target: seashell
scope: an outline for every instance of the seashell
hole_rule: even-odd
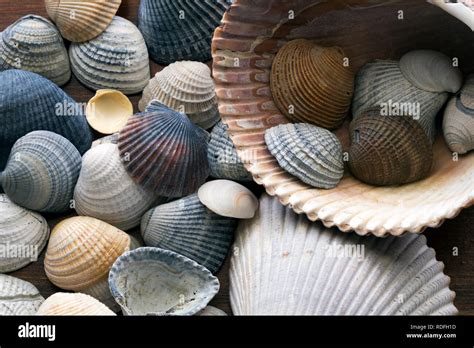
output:
[[[50,18],[53,20],[61,32],[62,36],[66,39],[73,42],[82,42],[90,40],[96,37],[106,29],[112,21],[121,3],[121,0],[109,0],[105,1],[99,0],[70,0],[66,1],[62,0],[45,0],[46,9]]]
[[[273,62],[271,73],[271,90],[275,103],[281,112],[290,120],[309,123],[332,130],[341,126],[349,110],[354,88],[354,74],[349,67],[344,66],[344,60],[346,56],[340,48],[330,48],[319,46],[307,40],[299,39],[287,43],[280,49]]]
[[[92,143],[92,148],[103,144],[118,144],[118,141],[119,133],[115,133],[98,139],[96,140]]]
[[[107,285],[107,276],[112,265],[119,256],[130,249],[132,239],[124,232],[106,223],[94,218],[81,216],[65,219],[54,228],[51,234],[44,262],[46,275],[52,283],[62,289],[84,293],[92,296],[111,308],[115,305]]]
[[[193,315],[205,308],[219,290],[219,281],[207,269],[186,257],[170,251],[158,248],[144,247],[126,253],[117,259],[110,272],[109,279],[110,290],[125,315]]]
[[[227,316],[227,314],[223,311],[215,307],[211,306],[207,306],[207,307],[196,314],[196,316]]]
[[[38,289],[32,284],[26,281],[8,275],[0,274],[0,316],[34,315],[45,299],[40,294]]]
[[[28,134],[18,140],[13,147],[6,168],[0,175],[0,185],[13,202],[25,208],[40,212],[59,213],[69,211],[75,185],[78,179],[81,167],[81,156],[75,147],[65,138],[58,134],[47,131],[36,131]]]
[[[331,189],[337,186],[344,174],[344,167],[342,146],[337,137],[328,130],[311,125],[299,123],[300,124],[289,124],[276,126],[266,131],[265,136],[266,143],[270,152],[277,160],[279,164],[284,170],[300,179],[305,183],[317,188]]]
[[[451,151],[461,154],[465,154],[474,149],[474,75],[470,75],[467,79],[465,84],[458,96],[454,96],[449,102],[445,110],[443,121],[443,131],[446,142]]]
[[[372,109],[367,111],[352,122],[350,127],[351,141],[349,152],[349,167],[354,176],[365,183],[382,186],[405,184],[426,178],[430,173],[433,162],[433,152],[431,143],[418,122],[407,116],[380,116],[379,109]]]
[[[122,230],[128,230],[138,226],[143,215],[152,205],[156,201],[156,197],[144,190],[129,177],[121,161],[117,145],[111,144],[102,144],[91,149],[83,156],[82,167],[74,193],[75,209],[79,215],[94,217],[110,224]]]
[[[80,293],[55,293],[45,300],[38,310],[37,315],[48,316],[115,316],[117,315],[101,302],[88,295]]]
[[[72,71],[81,83],[94,90],[103,89],[114,89],[122,92],[127,95],[142,92],[149,80],[150,76],[149,57],[145,42],[138,28],[131,22],[123,18],[116,16],[106,30],[96,38],[83,43],[72,43],[69,51],[71,62]]]
[[[48,20],[40,16],[32,15],[28,15],[19,19],[0,34],[0,71],[11,69],[20,69],[34,72],[47,78],[60,86],[66,84],[69,80],[71,76],[71,72],[68,54],[61,36],[55,26]]]
[[[35,130],[47,130],[62,135],[74,144],[81,154],[88,150],[91,146],[92,138],[87,122],[79,105],[52,82],[34,73],[17,70],[8,70],[0,73],[0,125],[0,171],[4,168],[12,146],[21,137]]]
[[[219,179],[226,179],[240,181],[252,181],[252,177],[249,172],[245,169],[244,165],[238,155],[235,147],[227,132],[228,127],[220,120],[213,129],[210,136],[210,141],[208,145],[208,160],[212,177]]]
[[[13,203],[5,194],[0,194],[0,273],[5,273],[17,270],[27,265],[36,260],[40,253],[46,245],[49,235],[49,227],[46,221],[41,215],[22,208]],[[18,257],[13,257],[14,253]]]
[[[435,251],[426,245],[426,239],[423,235],[408,234],[403,237],[361,237],[354,234],[342,234],[333,229],[325,229],[321,223],[312,223],[303,216],[295,214],[288,208],[284,208],[277,199],[264,194],[261,199],[259,211],[254,219],[240,222],[234,246],[239,252],[232,255],[230,269],[230,301],[234,315],[453,315],[458,313],[453,303],[455,293],[449,289],[450,278],[443,273],[444,264],[436,260]]]
[[[211,60],[211,40],[215,29],[219,26],[223,13],[232,5],[232,0],[174,0],[172,5],[166,0],[141,0],[138,16],[139,27],[146,41],[152,59],[158,63],[164,65],[183,60],[192,60],[204,62]]]
[[[231,217],[239,219],[245,219],[252,218],[258,208],[258,200],[252,192],[245,187],[237,183],[227,180],[215,180],[206,183],[199,188],[198,193],[199,200],[209,209],[215,213],[222,216]]]
[[[170,197],[181,197],[195,192],[205,181],[209,174],[209,168],[207,162],[207,151],[208,133],[195,125],[183,114],[174,111],[161,104],[154,102],[148,107],[146,112],[132,116],[120,133],[118,145],[126,170],[135,182],[159,196]]]
[[[453,66],[453,62],[451,58],[440,52],[429,50],[415,50],[407,53],[400,59],[400,69],[406,79],[416,87],[426,91],[438,93],[444,92],[457,93],[462,86],[463,77],[459,68]]]
[[[87,120],[90,126],[97,131],[103,134],[112,134],[120,131],[126,124],[130,116],[133,116],[133,106],[129,99],[124,94],[119,91],[113,90],[98,90],[96,94],[89,102],[87,106],[86,113]]]
[[[427,0],[428,2],[441,8],[447,12],[460,20],[470,27],[470,29],[474,31],[474,6],[471,0],[463,0],[454,2],[443,0]]]
[[[218,215],[205,207],[200,201],[197,194],[194,194],[166,204],[160,205],[150,210],[143,216],[141,224],[141,233],[146,245],[173,251],[195,261],[215,273],[219,270],[228,254],[229,248],[233,238],[233,234],[237,224],[236,220]]]

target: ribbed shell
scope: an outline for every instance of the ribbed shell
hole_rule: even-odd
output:
[[[0,273],[5,273],[17,270],[27,265],[32,262],[34,258],[38,258],[40,253],[46,245],[49,235],[49,227],[46,220],[39,214],[27,210],[20,207],[15,204],[4,194],[0,194],[0,249],[2,250],[0,258]],[[12,251],[21,257],[12,257]]]
[[[73,73],[82,83],[93,90],[104,89],[115,89],[127,94],[135,94],[143,91],[150,78],[149,57],[145,42],[138,28],[131,22],[123,18],[116,16],[108,28],[95,39],[82,43],[71,43],[69,54]]]
[[[8,275],[0,274],[0,316],[28,315],[34,315],[44,300],[35,286],[28,282]]]
[[[193,315],[205,308],[219,290],[219,280],[212,275],[210,271],[192,260],[176,253],[158,248],[144,247],[126,253],[117,259],[112,268],[109,275],[109,283],[111,292],[125,315]]]
[[[154,195],[144,190],[129,177],[121,161],[117,145],[111,144],[102,144],[91,149],[84,155],[81,172],[74,193],[75,209],[79,215],[94,217],[117,227],[122,230],[128,230],[139,225],[141,217],[152,205],[156,200]]]
[[[234,315],[449,315],[458,314],[453,302],[455,293],[449,289],[450,278],[443,274],[444,263],[436,261],[434,250],[426,246],[426,237],[409,233],[403,237],[361,237],[354,234],[342,234],[333,229],[325,229],[320,222],[314,223],[282,206],[277,198],[271,198],[266,194],[261,198],[259,214],[252,220],[244,220],[239,223],[230,269],[230,300]]]
[[[115,133],[98,139],[93,142],[92,144],[92,148],[103,144],[118,144],[118,141],[119,133]]]
[[[4,171],[0,175],[0,184],[13,202],[28,209],[40,212],[57,213],[69,211],[75,186],[78,179],[81,167],[81,156],[75,147],[65,138],[58,134],[47,131],[36,131],[28,134],[17,141],[12,149],[10,157]]]
[[[74,42],[82,42],[90,40],[94,38],[104,31],[108,27],[111,22],[121,3],[121,0],[45,0],[46,9],[50,18],[54,21],[61,32],[62,36],[68,40]]]
[[[209,269],[212,273],[216,273],[223,263],[228,253],[235,229],[237,225],[237,220],[218,215],[206,208],[200,201],[196,193],[182,199],[153,208],[143,216],[141,224],[141,233],[146,245],[173,251],[189,258]]]
[[[180,61],[172,64],[165,68],[149,81],[148,86],[144,89],[143,96],[139,103],[139,109],[143,112],[152,100],[156,100],[178,112],[186,113],[192,122],[205,129],[209,129],[218,122],[220,118],[216,96],[214,82],[211,76],[211,71],[208,66],[200,62],[186,61]]]
[[[52,82],[34,73],[17,70],[9,70],[0,73],[0,130],[0,170],[4,168],[12,146],[19,138],[35,130],[48,130],[59,134],[71,141],[82,154],[90,148],[92,140],[92,136],[82,110],[79,105]]]
[[[55,293],[45,300],[38,310],[37,315],[48,316],[115,316],[116,314],[109,309],[109,308],[99,301],[89,295],[78,293]]]
[[[170,197],[183,197],[196,191],[205,181],[209,174],[209,169],[207,161],[207,151],[208,133],[195,125],[183,114],[174,111],[160,104],[152,103],[145,113],[133,115],[120,133],[118,142],[120,153],[127,171],[134,181],[159,196]]]
[[[271,89],[274,101],[281,112],[290,120],[308,123],[334,130],[342,124],[349,110],[354,87],[354,74],[350,67],[344,66],[345,53],[339,48],[330,48],[319,46],[307,40],[301,39],[288,42],[280,49],[273,62],[271,73]]]
[[[203,62],[211,60],[211,41],[214,31],[220,24],[223,14],[231,6],[232,0],[141,0],[138,17],[139,27],[145,38],[152,59],[158,63],[164,65],[183,60],[193,60]]]
[[[69,58],[62,37],[54,25],[48,20],[40,16],[32,15],[28,15],[21,18],[11,25],[0,34],[0,71],[11,69],[21,69],[37,73],[49,79],[60,86],[68,82],[71,76],[71,72]]]
[[[279,164],[284,170],[300,179],[305,183],[317,188],[321,188],[330,189],[335,187],[343,177],[344,171],[344,164],[342,154],[342,146],[337,137],[328,130],[308,124],[298,123],[300,124],[292,124],[280,125],[267,130],[265,134],[265,141],[270,152],[277,160]]]

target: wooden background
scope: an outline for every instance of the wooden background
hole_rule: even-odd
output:
[[[445,265],[445,272],[452,278],[451,289],[457,293],[455,304],[463,315],[474,315],[474,206],[463,211],[456,219],[445,222],[440,228],[427,230],[424,234],[427,236],[429,245],[435,249],[439,260],[443,261]],[[20,17],[29,14],[37,14],[47,17],[42,0],[0,0],[0,32]],[[39,261],[11,274],[18,277],[31,282],[38,287],[41,293],[45,298],[60,290],[49,282],[43,270],[44,251]],[[211,304],[231,314],[228,292],[228,275],[229,259],[218,274],[221,285],[220,291]],[[64,87],[65,91],[73,97],[77,102],[87,102],[95,93],[84,87],[74,78]],[[118,14],[136,23],[139,0],[123,0]],[[47,216],[52,229],[56,222],[65,217]],[[153,74],[162,68],[152,61],[151,68]],[[140,95],[130,97],[136,110]],[[137,230],[131,233],[137,236]],[[384,28],[376,28],[381,31]],[[457,253],[454,252],[456,247]]]

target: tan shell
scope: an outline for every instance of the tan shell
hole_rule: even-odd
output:
[[[45,300],[38,310],[37,315],[48,316],[114,316],[117,315],[106,306],[94,298],[88,295],[80,293],[55,293]]]

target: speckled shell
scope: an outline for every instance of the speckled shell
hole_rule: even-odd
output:
[[[0,273],[0,316],[29,315],[34,315],[45,299],[40,294],[38,289],[32,284],[21,279],[6,275]]]
[[[48,20],[40,16],[32,15],[28,15],[21,18],[11,25],[0,34],[0,71],[11,69],[21,69],[37,73],[49,79],[60,86],[68,82],[71,76],[71,72],[69,58],[62,37],[54,25]]]
[[[49,227],[46,220],[40,214],[29,211],[20,207],[15,204],[4,194],[0,194],[0,273],[12,272],[21,268],[36,260],[43,249],[46,245],[49,234]],[[11,250],[21,257],[11,257]]]
[[[342,178],[344,173],[344,167],[342,146],[337,137],[328,130],[308,124],[299,123],[276,126],[266,131],[265,140],[270,153],[276,158],[280,166],[289,173],[297,177],[305,183],[314,187],[328,189],[336,187]]]
[[[73,73],[82,83],[93,90],[104,89],[116,89],[128,95],[142,92],[150,79],[149,57],[145,42],[137,27],[131,22],[123,18],[116,16],[108,28],[95,39],[82,43],[72,43],[69,51]]]
[[[166,0],[141,0],[138,17],[139,27],[144,36],[152,58],[158,63],[164,65],[183,60],[192,60],[204,62],[211,60],[211,40],[215,29],[220,23],[223,13],[231,6],[232,0],[174,0],[170,2]]]
[[[284,207],[275,199],[265,195],[261,197],[259,214],[252,220],[244,220],[239,223],[234,249],[240,252],[232,254],[230,269],[230,298],[233,314],[238,315],[453,315],[458,313],[453,303],[456,294],[449,289],[450,278],[443,273],[444,264],[436,260],[435,251],[426,245],[426,238],[421,235],[408,234],[403,237],[361,237],[354,234],[342,234],[332,229],[326,229],[319,223],[314,223]]]
[[[81,165],[81,156],[75,147],[65,138],[55,133],[47,131],[36,131],[28,134],[17,141],[12,149],[10,157],[4,171],[0,173],[0,184],[13,202],[28,209],[40,212],[57,213],[68,211],[70,207],[75,185],[79,176]]]
[[[196,314],[196,316],[227,316],[227,314],[223,311],[215,307],[211,306],[207,306],[207,307]]]
[[[209,169],[207,161],[207,151],[208,133],[195,125],[183,114],[174,111],[158,103],[152,103],[145,113],[132,116],[125,127],[120,133],[118,142],[120,153],[126,169],[135,182],[159,196],[170,197],[183,197],[196,191],[205,181],[209,174]]]
[[[173,252],[159,248],[143,247],[126,253],[117,259],[110,272],[109,279],[110,290],[125,315],[193,315],[205,308],[219,290],[219,280],[212,275],[210,271],[188,258]]]
[[[464,0],[456,2],[448,2],[445,0],[427,0],[428,2],[433,4],[441,8],[460,20],[470,27],[470,29],[474,31],[474,16],[473,14],[474,8],[472,4],[470,5],[468,4],[468,0]]]
[[[235,219],[220,216],[206,208],[200,201],[196,193],[187,197],[153,208],[143,216],[141,224],[141,233],[146,245],[173,251],[189,258],[209,269],[212,273],[216,273],[219,269],[227,256],[237,223]]]
[[[115,316],[116,314],[109,309],[109,308],[99,301],[89,295],[78,293],[55,293],[45,300],[38,310],[37,315],[48,316]]]
[[[73,42],[82,42],[90,40],[102,33],[110,24],[121,3],[121,0],[45,0],[46,9],[50,17],[55,23],[61,32],[62,36],[66,39]]]

